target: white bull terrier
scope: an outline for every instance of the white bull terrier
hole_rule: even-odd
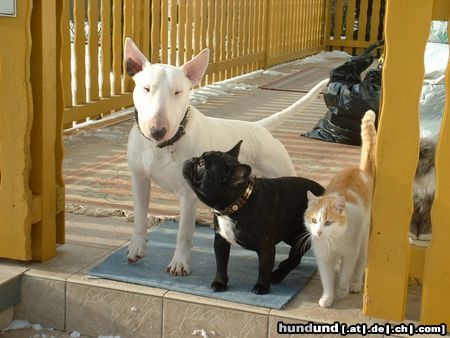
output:
[[[180,221],[175,252],[166,270],[173,275],[186,275],[190,273],[191,245],[196,216],[197,198],[182,175],[182,168],[185,160],[211,150],[227,151],[240,140],[244,140],[241,150],[239,160],[250,165],[256,174],[265,177],[296,176],[294,167],[286,150],[279,140],[275,139],[269,131],[281,123],[283,119],[300,111],[313,101],[329,79],[323,80],[301,99],[286,109],[259,121],[251,122],[207,117],[190,104],[190,89],[199,84],[208,66],[209,52],[207,48],[180,68],[163,64],[151,64],[139,50],[130,38],[126,38],[124,50],[127,72],[133,79],[135,83],[133,98],[136,111],[136,122],[129,135],[127,155],[132,177],[132,191],[134,207],[134,231],[128,247],[128,259],[132,262],[142,258],[145,252],[147,235],[147,216],[149,205],[151,181],[176,195],[180,203]]]

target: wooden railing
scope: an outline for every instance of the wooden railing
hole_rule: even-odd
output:
[[[330,0],[330,3],[327,20],[326,43],[328,49],[344,50],[352,55],[358,55],[367,47],[374,42],[383,38],[384,14],[385,12],[386,0]]]
[[[204,48],[209,48],[211,52],[210,62],[203,85],[237,76],[283,62],[314,54],[325,49],[324,39],[326,0],[152,0],[74,0],[70,2],[66,0],[63,4],[63,11],[61,23],[62,35],[61,55],[63,83],[64,113],[63,119],[65,127],[71,127],[73,122],[83,122],[88,118],[95,119],[132,104],[131,92],[133,85],[128,75],[124,72],[122,46],[125,37],[130,35],[152,63],[166,63],[174,65],[181,65]]]
[[[369,255],[364,296],[364,314],[396,321],[405,319],[408,294],[408,278],[412,271],[415,278],[423,279],[422,293],[421,322],[427,324],[450,324],[450,294],[448,290],[450,283],[450,148],[450,67],[447,65],[446,86],[447,91],[445,109],[436,150],[436,192],[432,209],[432,239],[428,248],[418,248],[408,243],[408,235],[413,205],[412,200],[413,183],[418,160],[419,138],[419,102],[424,76],[424,52],[430,29],[431,19],[448,21],[450,16],[450,0],[421,0],[412,2],[407,0],[388,1],[386,17],[386,55],[383,72],[383,89],[381,113],[379,125],[377,157],[377,170],[372,215],[372,229],[369,246]]]

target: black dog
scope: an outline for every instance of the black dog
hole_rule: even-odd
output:
[[[235,147],[226,153],[217,151],[205,152],[202,156],[185,161],[183,169],[183,175],[201,201],[213,209],[215,230],[214,246],[217,268],[216,276],[211,286],[214,292],[226,290],[228,281],[227,270],[230,248],[230,244],[238,244],[247,249],[257,252],[259,260],[259,273],[257,282],[254,286],[252,291],[257,294],[264,294],[269,292],[271,282],[276,283],[281,282],[286,275],[299,264],[303,255],[309,248],[308,233],[304,225],[304,212],[308,205],[307,190],[312,191],[316,196],[323,195],[324,188],[319,184],[311,180],[299,177],[285,177],[273,179],[255,178],[251,175],[251,167],[241,163],[237,160],[242,140]],[[275,245],[282,240],[291,246],[288,258],[280,263],[279,268],[272,272],[275,256]]]

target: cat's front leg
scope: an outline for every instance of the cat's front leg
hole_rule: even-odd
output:
[[[214,249],[216,261],[216,276],[214,280],[211,285],[211,289],[215,292],[221,292],[226,290],[228,281],[227,271],[227,267],[229,258],[230,248],[230,243],[223,238],[220,234],[216,232],[214,242]],[[217,220],[215,215],[214,222],[216,226]]]
[[[321,297],[319,300],[319,305],[322,307],[329,307],[332,305],[334,298],[334,287],[335,267],[336,259],[332,254],[320,252],[325,248],[316,248],[314,250],[318,265],[320,277],[322,284],[323,288],[323,292]]]
[[[274,265],[275,255],[275,245],[271,244],[259,249],[257,252],[259,260],[259,271],[257,283],[253,286],[252,292],[256,294],[265,294],[269,292],[270,288],[271,279],[272,271]]]

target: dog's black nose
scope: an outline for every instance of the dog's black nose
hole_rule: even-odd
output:
[[[166,134],[167,130],[165,127],[158,129],[159,128],[152,127],[150,130],[151,135],[154,140],[159,140],[163,138]]]

